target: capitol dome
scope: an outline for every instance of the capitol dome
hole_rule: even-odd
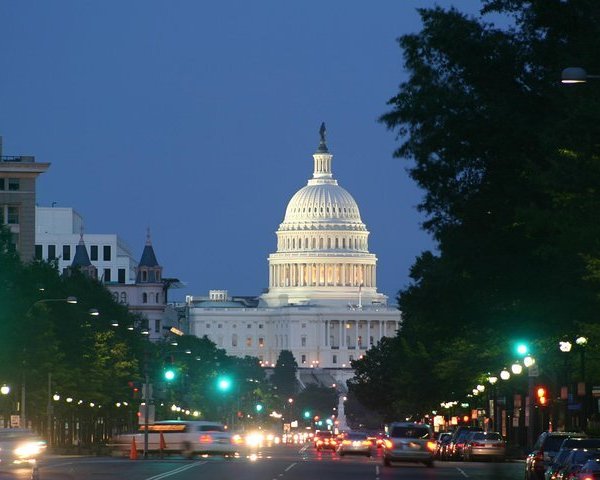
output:
[[[332,156],[325,142],[325,127],[323,123],[320,132],[321,138],[317,151],[313,154],[314,164],[313,176],[306,185],[294,194],[288,203],[283,221],[277,231],[277,252],[269,255],[269,290],[260,297],[268,306],[278,306],[290,304],[325,303],[361,303],[363,299],[367,302],[380,304],[386,302],[386,297],[376,292],[376,256],[368,252],[368,231],[361,219],[359,208],[351,194],[339,185],[332,172]]]

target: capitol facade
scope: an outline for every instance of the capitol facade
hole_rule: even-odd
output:
[[[234,297],[221,290],[210,291],[208,297],[186,297],[190,333],[201,337],[205,335],[230,355],[258,357],[264,365],[273,366],[282,350],[291,350],[300,368],[312,369],[299,377],[306,383],[324,373],[334,381],[343,382],[352,376],[350,362],[358,358],[385,336],[394,336],[401,325],[401,313],[397,308],[388,306],[386,296],[377,292],[377,257],[368,250],[369,232],[362,221],[357,202],[333,177],[332,164],[333,156],[326,145],[325,128],[321,125],[319,146],[313,156],[314,168],[312,177],[305,186],[293,195],[287,206],[284,218],[277,231],[277,250],[268,257],[269,289],[259,297]]]

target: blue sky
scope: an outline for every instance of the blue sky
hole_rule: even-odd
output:
[[[73,207],[83,216],[88,233],[118,233],[140,258],[147,227],[151,229],[156,254],[166,276],[181,278],[188,286],[172,292],[171,299],[181,299],[187,294],[204,295],[213,287],[241,295],[258,295],[268,282],[267,256],[277,248],[275,234],[290,198],[312,175],[312,154],[317,147],[320,122],[326,121],[335,177],[354,197],[370,233],[370,251],[378,256],[378,288],[392,298],[408,281],[409,268],[421,251],[433,248],[433,243],[419,227],[423,219],[416,209],[422,195],[405,172],[407,162],[391,157],[398,141],[377,119],[405,76],[396,37],[421,29],[416,7],[434,5],[429,0],[327,1],[115,1],[64,0],[47,2],[20,1],[0,3],[2,78],[0,85],[0,133],[4,140],[4,155],[34,155],[37,161],[53,164],[38,182],[38,205]],[[435,1],[441,6],[455,5],[462,11],[477,12],[479,1]]]

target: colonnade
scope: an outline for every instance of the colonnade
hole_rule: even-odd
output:
[[[383,337],[395,335],[400,326],[398,321],[374,320],[326,320],[324,323],[324,329],[325,347],[329,347],[335,349],[368,349],[372,345],[377,344]]]
[[[269,287],[292,287],[315,286],[352,286],[357,287],[361,285],[367,287],[376,287],[376,270],[375,265],[359,264],[333,263],[293,263],[289,264],[270,264],[270,276]]]

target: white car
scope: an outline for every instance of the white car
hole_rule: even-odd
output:
[[[148,452],[180,453],[188,458],[196,454],[213,454],[232,455],[239,452],[244,442],[242,437],[227,431],[224,425],[218,422],[202,421],[165,420],[156,422],[148,426]],[[137,452],[142,452],[144,448],[144,426],[142,425],[138,433],[118,435],[114,442],[118,449],[125,452],[130,451],[135,441],[135,448]],[[161,432],[163,440],[163,445],[161,445]]]
[[[29,463],[33,464],[43,455],[46,450],[46,442],[28,429],[0,429],[0,469],[17,464]]]

